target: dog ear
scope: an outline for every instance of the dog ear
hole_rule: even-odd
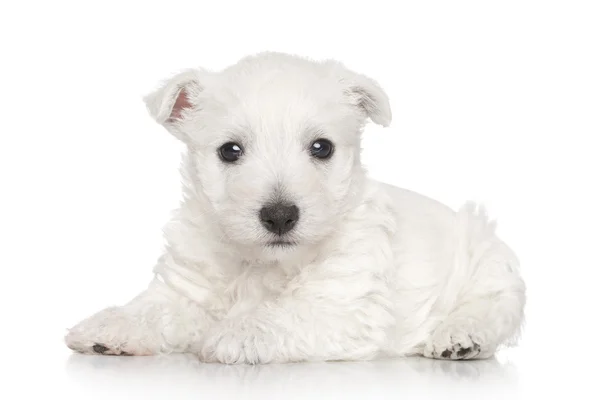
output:
[[[340,80],[344,86],[344,91],[351,104],[355,106],[376,124],[386,127],[390,125],[392,120],[392,114],[388,96],[376,81],[364,75],[352,72],[343,67],[342,76]]]
[[[163,126],[171,133],[178,138],[185,141],[185,136],[180,130],[180,122],[186,118],[188,112],[198,106],[197,101],[200,93],[203,89],[202,80],[205,71],[197,69],[189,69],[179,73],[162,83],[159,88],[144,97],[144,101],[149,113],[156,122]]]

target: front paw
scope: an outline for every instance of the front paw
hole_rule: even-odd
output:
[[[120,308],[113,307],[103,310],[79,323],[69,330],[65,338],[66,345],[72,350],[86,354],[111,355],[150,355],[155,352],[156,342],[155,338],[149,337],[148,332],[144,331],[139,321],[126,313]]]
[[[254,319],[248,317],[243,319],[227,320],[222,321],[209,331],[206,335],[199,355],[204,362],[216,362],[226,364],[262,364],[272,362],[275,356],[277,343],[272,331],[265,325]]]

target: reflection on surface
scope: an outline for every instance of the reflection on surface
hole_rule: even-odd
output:
[[[234,366],[202,363],[190,355],[175,355],[156,357],[109,357],[72,354],[67,362],[67,374],[71,383],[83,385],[96,393],[103,391],[112,398],[181,398],[185,395],[191,398],[199,398],[208,395],[224,398],[239,397],[242,393],[244,398],[337,398],[341,396],[348,398],[381,398],[404,395],[418,395],[430,398],[438,394],[446,398],[454,392],[461,393],[461,397],[471,395],[475,398],[501,398],[517,392],[517,373],[510,364],[502,364],[497,359],[456,362],[413,358],[367,362],[311,363],[254,366],[244,365]]]

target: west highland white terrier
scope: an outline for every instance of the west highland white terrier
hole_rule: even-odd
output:
[[[65,335],[68,347],[80,353],[114,355],[154,355],[173,352],[190,352],[206,362],[259,364],[307,361],[356,360],[417,355],[450,360],[488,358],[501,346],[514,344],[519,335],[524,315],[525,289],[514,252],[494,234],[494,225],[479,206],[468,203],[457,212],[427,197],[369,179],[360,160],[360,140],[366,120],[388,127],[392,117],[387,95],[373,79],[351,71],[336,61],[316,61],[279,53],[260,53],[216,73],[196,68],[178,73],[145,99],[150,116],[186,145],[182,166],[183,200],[171,221],[165,227],[166,246],[147,289],[122,306],[107,308],[78,323]]]

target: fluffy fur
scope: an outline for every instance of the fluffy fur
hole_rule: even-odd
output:
[[[192,68],[173,77],[145,99],[151,116],[188,146],[182,166],[184,197],[179,209],[165,228],[167,247],[155,267],[155,277],[147,289],[125,305],[100,311],[72,328],[65,337],[68,347],[81,353],[150,355],[168,352],[192,352],[205,362],[254,363],[371,359],[381,357],[420,355],[433,358],[458,359],[488,358],[502,345],[512,343],[521,329],[526,290],[518,271],[518,261],[511,249],[494,235],[494,226],[481,209],[469,203],[457,212],[427,197],[368,179],[360,161],[360,139],[366,119],[387,127],[392,119],[388,98],[376,82],[333,61],[318,62],[280,53],[261,53],[216,73]],[[300,210],[299,222],[286,238],[295,244],[284,246],[270,244],[275,238],[261,224],[257,212],[266,203],[282,199],[296,204]],[[320,138],[330,139],[336,148],[331,160],[314,160],[308,150],[313,141]],[[219,146],[231,141],[241,144],[245,152],[238,162],[226,165],[218,156]]]

